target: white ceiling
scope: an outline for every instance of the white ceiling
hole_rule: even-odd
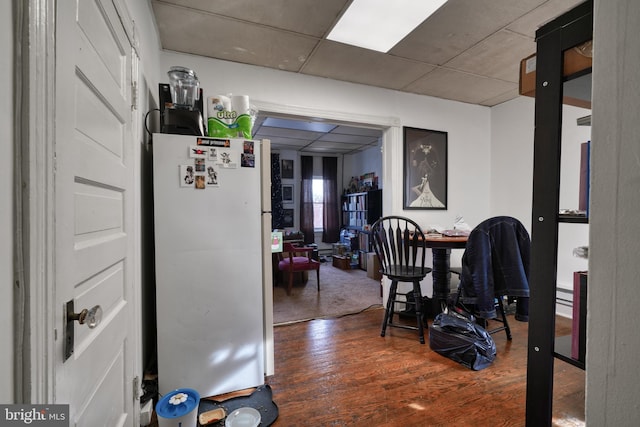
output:
[[[351,154],[369,149],[376,146],[380,146],[382,134],[381,130],[361,127],[349,126],[342,124],[321,123],[289,118],[265,117],[259,115],[253,127],[254,139],[270,139],[272,150],[296,150],[303,153],[326,154]],[[320,126],[326,126],[328,129],[316,129]]]
[[[584,0],[450,0],[386,54],[329,41],[325,37],[349,4],[350,0],[151,0],[163,49],[345,81],[486,106],[493,106],[518,96],[520,60],[535,52],[535,32],[538,27],[575,6]],[[281,142],[274,138],[282,138],[297,146],[307,146],[306,151],[348,152],[376,144],[379,135],[372,135],[370,130],[358,133],[355,128],[339,126],[329,134],[305,131],[293,131],[278,127],[261,128],[261,117],[256,124],[257,137],[271,137],[276,150]]]

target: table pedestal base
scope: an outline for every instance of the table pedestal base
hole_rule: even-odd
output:
[[[450,270],[450,257],[451,249],[447,248],[432,248],[433,260],[433,269],[432,273],[433,277],[433,293],[434,315],[442,312],[443,307],[446,307],[448,297],[450,293],[450,279],[451,275]]]

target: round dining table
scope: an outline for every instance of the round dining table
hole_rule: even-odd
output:
[[[451,276],[450,269],[450,259],[451,249],[464,249],[468,238],[466,235],[454,236],[449,236],[441,234],[425,234],[424,247],[432,249],[432,257],[433,293],[434,315],[442,311],[442,308],[446,306],[447,300],[450,293],[450,280]]]

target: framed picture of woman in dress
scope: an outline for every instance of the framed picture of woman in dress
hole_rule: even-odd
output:
[[[293,160],[291,159],[282,159],[281,162],[281,178],[286,179],[293,179],[294,177],[294,171]]]
[[[447,132],[407,127],[403,127],[404,151],[404,182],[403,205],[405,209],[447,210]]]

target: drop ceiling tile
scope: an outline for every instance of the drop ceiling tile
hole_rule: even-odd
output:
[[[510,30],[535,39],[535,33],[539,27],[552,20],[584,1],[585,0],[550,0],[531,11],[507,26],[506,28]],[[530,54],[535,53],[535,49],[529,53]]]
[[[475,104],[479,104],[485,100],[493,97],[497,93],[503,93],[515,87],[517,88],[518,84],[503,81],[452,70],[439,68],[413,83],[404,89],[410,92],[417,93]]]
[[[272,150],[292,150],[310,153],[311,152],[326,154],[336,153],[347,154],[372,148],[378,146],[383,132],[379,129],[368,128],[346,125],[331,124],[327,121],[322,124],[329,125],[330,131],[325,134],[318,134],[314,132],[302,132],[295,126],[298,122],[303,124],[308,122],[307,120],[287,119],[258,114],[253,129],[253,139],[270,139]]]
[[[503,28],[511,22],[544,2],[546,0],[473,0],[449,0],[434,14],[426,20],[389,52],[400,57],[413,59],[436,65],[442,65],[469,48],[480,42],[494,32]]]
[[[295,145],[299,146],[306,145],[310,142],[307,140],[302,140],[291,138],[273,136],[267,135],[258,132],[254,134],[253,138],[258,139],[269,139],[272,144],[278,144]]]
[[[332,141],[345,143],[352,144],[368,144],[377,141],[378,138],[373,136],[349,135],[340,134],[328,133],[319,138],[319,141],[328,142]]]
[[[453,68],[472,73],[512,82],[519,82],[519,68],[520,60],[513,60],[513,58],[523,58],[536,49],[536,45],[533,39],[510,31],[502,30],[490,36],[445,64],[446,68]]]
[[[312,147],[308,147],[303,149],[299,150],[301,154],[318,154],[323,155],[321,154],[330,155],[342,155],[354,153],[361,150],[342,149],[342,148],[337,149],[321,148]]]
[[[330,132],[335,134],[356,135],[365,135],[378,137],[382,137],[382,132],[380,129],[362,128],[341,125],[336,127],[336,128]]]
[[[515,98],[519,97],[519,91],[517,85],[507,91],[496,96],[485,100],[479,103],[481,105],[492,107]]]
[[[332,78],[339,80],[393,89],[399,89],[433,69],[433,66],[392,56],[377,52],[340,43],[324,40],[319,44],[318,48],[300,71],[305,74]]]
[[[316,122],[305,120],[296,120],[283,118],[269,117],[261,124],[267,127],[286,128],[286,129],[325,133],[330,132],[336,128],[336,125],[329,123]]]
[[[315,39],[244,22],[221,18],[217,16],[192,10],[159,3],[153,3],[163,48],[171,50],[249,64],[258,65],[289,71],[298,71],[317,43]]]
[[[351,151],[355,149],[359,149],[364,144],[349,144],[341,142],[320,141],[316,141],[310,146],[316,149],[321,148],[327,150],[334,150]]]
[[[255,118],[253,126],[254,131],[258,129],[260,129],[259,128],[267,118],[267,117],[260,114],[258,114]]]
[[[258,131],[259,134],[271,137],[284,137],[294,139],[298,139],[302,140],[311,141],[316,140],[324,134],[321,132],[316,132],[300,130],[285,128],[281,128],[265,126],[261,126]]]
[[[524,53],[510,48],[499,48],[497,40],[509,33],[532,39],[538,27],[578,4],[583,0],[450,0],[433,16],[422,24],[387,54],[379,53],[322,40],[350,0],[268,0],[151,0],[163,49],[329,78],[408,92],[413,87],[422,90],[419,94],[486,105],[500,102],[511,93],[517,98],[517,90],[513,91],[519,61],[534,52],[535,47]],[[445,78],[433,67],[437,65],[447,70],[458,67],[475,76]],[[467,89],[459,87],[444,88],[427,82],[437,77],[441,83],[461,84],[469,80],[476,81]],[[487,84],[483,87],[476,87],[477,79]],[[481,76],[491,76],[492,80],[482,81]],[[492,86],[496,92],[487,93]]]
[[[266,1],[244,0],[164,0],[163,3],[168,3],[179,5],[244,21],[256,23],[275,28],[279,28],[320,38],[324,36],[326,31],[331,28],[340,15],[348,0],[325,0],[321,1],[313,0],[272,0]]]

